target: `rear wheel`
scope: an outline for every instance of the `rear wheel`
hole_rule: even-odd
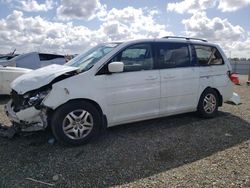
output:
[[[206,118],[211,118],[216,116],[218,112],[218,109],[219,99],[218,95],[216,91],[212,89],[206,89],[202,94],[200,98],[197,110],[199,115],[200,116]]]
[[[53,115],[51,125],[53,134],[59,142],[66,144],[74,145],[78,145],[86,143],[91,139],[96,136],[97,136],[100,131],[101,123],[102,123],[101,119],[101,115],[99,111],[95,107],[95,106],[88,102],[82,101],[71,101],[58,108]]]

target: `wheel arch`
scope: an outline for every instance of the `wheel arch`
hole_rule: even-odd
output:
[[[199,99],[198,103],[199,102],[202,95],[206,90],[211,89],[212,89],[217,93],[219,100],[218,106],[222,106],[223,102],[223,98],[219,90],[215,88],[211,87],[206,87],[200,95]],[[197,106],[198,108],[198,105]]]
[[[56,109],[50,109],[49,107],[48,111],[47,109],[48,121],[50,125],[51,119],[55,111],[62,106],[68,103],[76,101],[80,101],[87,102],[93,105],[99,112],[102,118],[103,124],[103,128],[106,128],[107,126],[107,119],[105,114],[104,114],[102,109],[100,105],[95,101],[90,99],[84,98],[74,98],[76,99],[71,99],[55,108]]]

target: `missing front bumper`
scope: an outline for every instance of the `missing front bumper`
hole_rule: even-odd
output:
[[[21,110],[18,112],[14,112],[14,111],[11,105],[12,101],[9,101],[5,106],[5,112],[8,117],[13,124],[14,126],[13,126],[17,131],[17,129],[23,132],[29,132],[43,130],[47,127],[47,118],[46,111],[41,110],[37,110],[35,107],[31,107]]]

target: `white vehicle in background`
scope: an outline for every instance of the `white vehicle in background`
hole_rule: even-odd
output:
[[[58,64],[62,65],[66,63],[64,56],[60,55],[42,53],[34,52],[29,52],[31,53],[20,54],[22,55],[10,56],[3,56],[0,60],[0,95],[9,95],[11,90],[10,85],[11,82],[16,78],[21,75],[31,71],[31,69],[36,69],[49,65],[54,64]]]
[[[10,66],[13,67],[18,67],[30,69],[36,69],[47,66],[48,65],[55,64],[62,65],[66,63],[66,61],[63,55],[50,54],[34,52],[28,52],[30,53],[21,54],[14,57],[8,60],[0,60],[0,65],[2,65],[4,67]]]
[[[231,66],[225,55],[219,46],[204,40],[191,38],[173,39],[166,37],[159,39],[153,39],[137,40],[120,43],[107,43],[98,45],[78,56],[64,65],[53,65],[38,69],[17,78],[12,84],[11,100],[5,107],[6,114],[13,123],[13,128],[18,131],[31,131],[44,129],[50,125],[55,138],[63,143],[76,145],[85,143],[97,135],[103,127],[109,127],[117,125],[176,114],[197,111],[199,115],[205,118],[210,118],[216,116],[219,106],[232,97]]]
[[[3,60],[0,61],[0,65],[6,67],[8,66],[25,68],[32,69],[36,69],[49,65],[54,64],[58,64],[62,65],[66,63],[65,57],[62,55],[50,54],[34,52],[30,52],[30,53],[21,54],[12,58],[8,60],[3,61]]]
[[[4,54],[0,55],[0,65],[1,63],[2,62],[3,62],[11,59],[19,55],[17,54]]]
[[[16,67],[4,67],[0,66],[0,95],[10,95],[11,89],[10,85],[12,81],[21,75],[25,74],[33,70],[29,69],[28,69]]]

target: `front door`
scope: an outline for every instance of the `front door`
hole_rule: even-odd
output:
[[[151,44],[147,43],[145,44],[138,44],[130,46],[123,50],[114,57],[110,62],[118,61],[124,63],[124,71],[120,73],[116,73],[108,74],[104,75],[105,83],[105,91],[107,108],[109,112],[109,124],[113,124],[124,123],[133,121],[137,120],[148,119],[152,117],[158,116],[159,112],[160,86],[160,79],[159,70],[156,70],[155,68],[152,49]]]

